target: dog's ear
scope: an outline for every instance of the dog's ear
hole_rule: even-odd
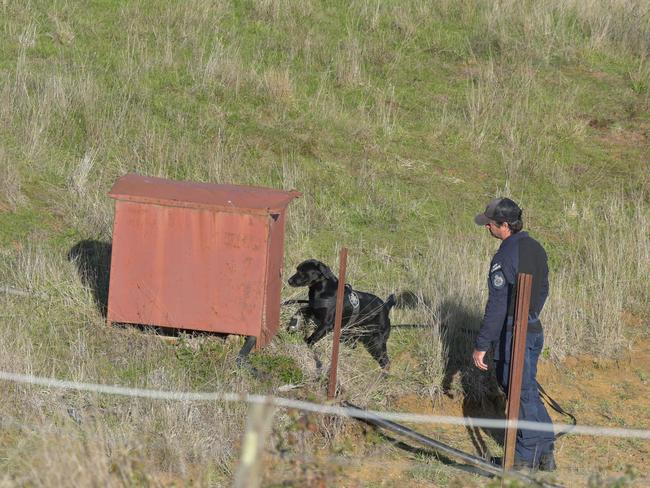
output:
[[[318,262],[318,265],[319,269],[324,276],[329,280],[336,280],[336,278],[328,266],[321,262]]]

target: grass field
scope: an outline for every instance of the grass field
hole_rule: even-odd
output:
[[[395,327],[388,346],[394,367],[385,378],[364,350],[341,347],[341,381],[346,399],[375,409],[448,410],[443,389],[461,403],[488,404],[493,395],[494,380],[473,370],[468,357],[486,298],[485,275],[497,243],[471,221],[494,195],[508,195],[522,204],[526,228],[548,249],[552,292],[543,315],[546,338],[543,367],[557,372],[557,385],[570,390],[571,361],[595,365],[583,372],[588,383],[606,370],[615,383],[617,371],[597,368],[639,356],[650,335],[650,7],[644,0],[439,0],[376,0],[142,1],[94,0],[89,2],[0,0],[0,285],[29,294],[0,293],[0,370],[79,381],[169,390],[273,393],[286,382],[303,385],[285,396],[322,401],[325,380],[299,335],[281,332],[270,347],[252,357],[258,373],[233,366],[241,340],[184,335],[168,343],[151,330],[106,327],[100,304],[106,292],[114,203],[106,194],[118,177],[129,172],[180,180],[268,186],[304,192],[288,209],[284,278],[302,260],[313,256],[336,268],[339,247],[349,247],[348,281],[383,297],[392,292],[410,292],[419,298],[415,306],[392,311],[393,324],[421,324],[418,328]],[[0,486],[228,486],[236,469],[247,406],[140,400],[22,386],[1,382]],[[277,411],[267,455],[265,486],[482,486],[491,482],[421,454],[402,455],[382,449],[382,438],[348,422]],[[575,485],[647,482],[648,444],[613,441],[583,456],[573,444],[570,464],[581,473],[559,471],[556,480]],[[626,390],[601,388],[592,401],[567,394],[565,400],[586,418],[602,425],[642,427],[650,424],[647,390],[650,367],[630,359]],[[368,470],[330,469],[330,456],[361,460],[369,451],[375,445],[380,465],[395,467],[379,480]],[[70,250],[89,243],[97,259],[82,273]],[[594,459],[621,459],[634,452],[628,464],[593,463]],[[613,414],[615,401],[630,410],[622,417]],[[448,439],[461,445],[468,440],[462,431]],[[325,358],[330,347],[322,341],[316,351]],[[282,298],[298,298],[297,291],[286,287]]]

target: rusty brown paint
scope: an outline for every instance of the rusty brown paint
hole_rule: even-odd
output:
[[[335,314],[335,322],[333,334],[333,342],[331,363],[329,377],[327,398],[331,400],[336,396],[337,374],[339,350],[343,310],[347,257],[347,248],[341,248],[339,259],[339,273]]]
[[[517,425],[516,425],[519,415],[521,396],[521,386],[523,374],[528,321],[532,283],[532,275],[519,272],[517,280],[517,291],[512,343],[510,370],[509,374],[508,397],[506,407],[506,419],[515,423],[512,427],[507,427],[504,445],[504,470],[511,470],[514,463]]]
[[[284,243],[285,210],[288,204],[299,192],[230,185],[178,182],[128,174],[117,181],[109,195],[116,199],[107,321],[246,335],[257,337],[257,347],[262,347],[270,341],[279,328],[281,277]]]

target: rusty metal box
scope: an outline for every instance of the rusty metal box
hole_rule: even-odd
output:
[[[180,182],[129,174],[118,179],[108,194],[116,200],[107,317],[108,322],[144,324],[175,328],[238,334],[255,337],[259,348],[265,346],[277,332],[280,318],[281,282],[286,206],[301,193],[248,186]]]

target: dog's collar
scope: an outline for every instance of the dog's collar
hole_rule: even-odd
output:
[[[336,295],[326,298],[316,298],[310,299],[310,307],[315,309],[320,308],[326,308],[330,307],[335,306],[336,302]]]

